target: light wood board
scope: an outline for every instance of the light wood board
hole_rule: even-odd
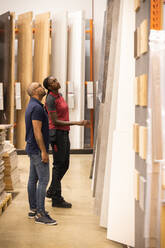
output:
[[[47,78],[45,77],[49,76],[49,54],[50,38],[49,40],[50,34],[50,13],[48,12],[49,13],[45,13],[37,15],[36,15],[35,19],[35,23],[34,48],[34,67],[33,81],[35,81],[41,83],[43,82],[44,78]]]
[[[16,145],[17,149],[25,149],[25,110],[27,106],[29,99],[29,97],[26,91],[26,90],[28,86],[32,81],[32,16],[33,16],[32,12],[27,12],[29,13],[22,14],[18,16],[18,21],[17,23],[19,32],[18,35],[18,80],[21,84],[21,100],[22,108],[21,110],[17,110],[16,131]]]

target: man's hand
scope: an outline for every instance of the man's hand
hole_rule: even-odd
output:
[[[86,120],[82,120],[84,121],[80,121],[78,125],[88,127],[90,127],[90,121]]]
[[[44,163],[48,163],[49,161],[49,156],[47,152],[41,152],[41,156],[42,160],[40,160]]]

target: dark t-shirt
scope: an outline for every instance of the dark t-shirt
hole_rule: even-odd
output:
[[[68,106],[66,102],[62,96],[62,94],[55,94],[52,92],[51,92],[47,95],[46,100],[46,106],[49,118],[49,129],[67,130],[68,131],[70,130],[70,126],[65,126],[57,125],[56,127],[52,121],[50,117],[50,112],[56,112],[58,120],[67,121],[69,121],[69,111]]]
[[[26,131],[26,142],[27,142],[26,146],[26,150],[27,154],[35,154],[39,152],[40,150],[35,139],[32,122],[32,120],[38,120],[42,122],[42,127],[41,129],[45,146],[48,153],[49,145],[49,129],[47,112],[46,112],[42,103],[36,99],[31,97],[31,98],[27,107],[25,115]]]

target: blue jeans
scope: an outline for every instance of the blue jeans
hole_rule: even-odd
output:
[[[48,184],[49,180],[49,163],[43,163],[41,158],[41,154],[40,152],[37,154],[33,154],[29,155],[30,159],[30,169],[28,185],[28,194],[30,209],[32,210],[36,209],[39,212],[45,211],[45,202],[46,188]]]

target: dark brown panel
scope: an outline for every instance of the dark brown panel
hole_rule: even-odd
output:
[[[0,111],[0,123],[4,124],[9,123],[9,119],[10,113],[9,109],[10,103],[9,98],[10,100],[10,43],[11,27],[10,16],[10,12],[3,13],[5,14],[0,15],[0,82],[3,82],[4,98],[4,111]]]

